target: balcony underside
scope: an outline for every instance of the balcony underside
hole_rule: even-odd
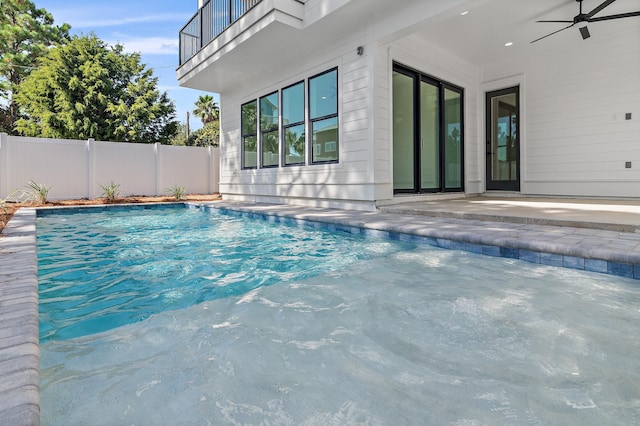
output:
[[[302,44],[293,41],[300,37],[304,5],[293,0],[264,0],[226,30],[178,68],[177,77],[181,86],[220,93],[229,88],[268,70],[269,65],[274,59],[285,60],[297,47],[302,48]]]

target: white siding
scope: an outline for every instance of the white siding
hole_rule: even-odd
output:
[[[291,202],[310,205],[368,209],[374,209],[374,189],[372,129],[371,125],[373,105],[373,91],[366,28],[337,44],[324,46],[320,49],[313,49],[300,59],[295,68],[284,67],[271,70],[261,81],[247,82],[221,94],[221,125],[222,131],[221,154],[221,191],[226,199],[237,199],[270,202]],[[338,66],[339,163],[246,170],[241,170],[240,120],[241,104],[310,77]],[[364,55],[357,55],[357,46],[365,46]]]
[[[375,86],[374,98],[375,102],[375,134],[374,145],[375,153],[374,161],[376,192],[375,196],[376,200],[392,199],[393,195],[392,170],[392,147],[391,143],[392,139],[391,130],[391,87],[390,83],[391,69],[391,62],[389,54],[389,49],[385,46],[375,43],[374,48],[375,61],[374,64]]]
[[[609,36],[604,31],[596,37],[573,44],[569,50],[554,50],[553,44],[547,44],[532,55],[483,67],[483,81],[491,81],[506,76],[522,73],[526,82],[524,89],[525,100],[523,117],[526,125],[525,143],[522,152],[523,170],[522,193],[545,195],[607,196],[640,197],[640,38],[637,25],[623,20]],[[627,161],[632,161],[632,169],[624,168]],[[632,113],[632,120],[625,120],[625,113]]]

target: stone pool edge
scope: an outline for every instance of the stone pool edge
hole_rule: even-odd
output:
[[[352,211],[292,206],[217,201],[213,202],[194,202],[133,204],[119,207],[136,206],[140,209],[175,205],[216,209],[261,217],[269,221],[296,222],[300,221],[321,223],[329,229],[402,240],[420,242],[447,249],[458,249],[491,256],[518,259],[545,265],[564,267],[640,279],[640,253],[626,250],[610,250],[605,247],[589,246],[575,247],[539,238],[524,238],[518,232],[519,226],[501,225],[502,233],[493,228],[490,222],[482,223],[461,219],[440,219],[393,213]],[[27,426],[40,425],[38,292],[36,238],[36,220],[38,212],[35,208],[20,208],[6,226],[0,239],[0,258],[7,267],[0,270],[0,390],[0,425]],[[115,208],[111,206],[70,206],[43,208],[37,210],[55,211]],[[612,231],[593,231],[595,235],[616,236]],[[544,231],[544,225],[525,225],[539,228]]]
[[[39,350],[38,291],[36,242],[36,210],[32,208],[22,208],[17,211],[4,229],[0,242],[0,256],[3,267],[0,271],[0,378],[0,425],[25,426],[40,425],[39,365]]]
[[[294,206],[220,201],[214,204],[202,203],[188,203],[193,205],[252,215],[271,217],[276,219],[325,223],[332,230],[337,229],[357,234],[361,228],[366,235],[423,243],[446,249],[462,250],[490,256],[522,260],[530,263],[596,272],[622,277],[640,280],[640,234],[596,229],[586,229],[561,226],[482,221],[453,218],[443,218],[394,213],[356,211]],[[615,241],[625,234],[634,238],[628,245],[605,245],[604,241]],[[591,235],[581,244],[571,244],[572,231]]]

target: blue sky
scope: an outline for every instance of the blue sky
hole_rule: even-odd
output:
[[[195,102],[199,96],[207,93],[179,87],[176,77],[176,69],[178,65],[178,32],[197,11],[197,0],[122,0],[100,1],[72,0],[33,0],[38,8],[44,8],[52,14],[57,25],[64,23],[71,24],[71,34],[89,33],[93,32],[101,39],[112,45],[118,42],[124,45],[126,52],[140,52],[142,61],[154,70],[154,74],[159,80],[159,89],[167,92],[170,98],[175,102],[178,121],[186,122],[186,112],[193,110]],[[192,129],[201,127],[200,121],[192,117],[190,121]],[[214,94],[215,100],[219,103],[218,95]]]

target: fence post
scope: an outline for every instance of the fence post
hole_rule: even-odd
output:
[[[213,162],[212,153],[212,149],[211,145],[209,145],[207,151],[208,149],[207,176],[208,180],[207,185],[207,193],[210,194],[212,193],[212,183],[213,175],[212,166]]]
[[[161,152],[161,145],[157,141],[154,145],[155,163],[155,188],[154,192],[155,192],[154,196],[160,196],[159,190],[160,186],[161,170],[161,161],[160,156]]]
[[[91,199],[96,198],[96,193],[95,172],[95,141],[92,137],[87,140],[87,198]]]
[[[0,198],[8,197],[9,193],[8,182],[9,176],[8,145],[8,137],[7,133],[0,133]]]

